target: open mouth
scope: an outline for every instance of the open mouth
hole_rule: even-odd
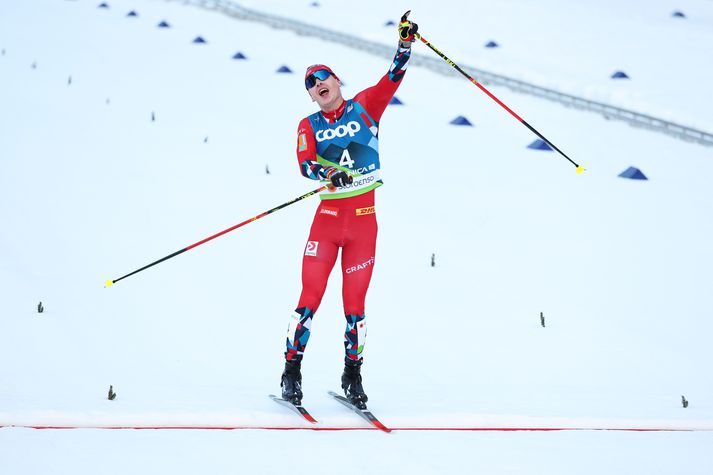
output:
[[[328,88],[324,87],[318,90],[318,95],[320,95],[322,97],[326,96],[329,92]]]

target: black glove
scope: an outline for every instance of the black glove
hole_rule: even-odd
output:
[[[337,170],[333,172],[328,176],[333,186],[338,187],[343,187],[347,185],[352,183],[353,177],[347,174],[346,172]]]
[[[410,13],[409,9],[402,17],[398,29],[400,40],[402,46],[409,46],[415,39],[415,35],[418,30],[418,25],[408,20],[408,17]]]

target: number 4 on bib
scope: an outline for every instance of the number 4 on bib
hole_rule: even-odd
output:
[[[341,166],[345,166],[351,169],[354,167],[354,162],[351,158],[349,153],[347,149],[344,149],[344,150],[340,159],[339,165]]]

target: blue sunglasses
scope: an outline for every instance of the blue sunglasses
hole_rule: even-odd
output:
[[[330,71],[324,69],[320,69],[309,75],[305,80],[305,85],[306,89],[310,89],[316,85],[317,80],[323,81],[327,79],[331,75]]]

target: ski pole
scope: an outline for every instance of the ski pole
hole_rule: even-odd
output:
[[[422,36],[418,32],[414,35],[444,60],[451,66],[459,72],[496,102],[541,139],[559,153],[576,167],[576,173],[580,174],[586,169],[576,163],[569,157],[533,127],[517,114],[501,101],[487,89],[450,59]]]
[[[247,224],[288,206],[318,193],[328,188],[331,185],[325,185],[321,187],[271,209],[215,234],[175,252],[151,263],[119,278],[112,280],[106,280],[105,287],[110,287],[115,283],[130,276],[142,271],[176,256],[197,247],[212,240]]]

